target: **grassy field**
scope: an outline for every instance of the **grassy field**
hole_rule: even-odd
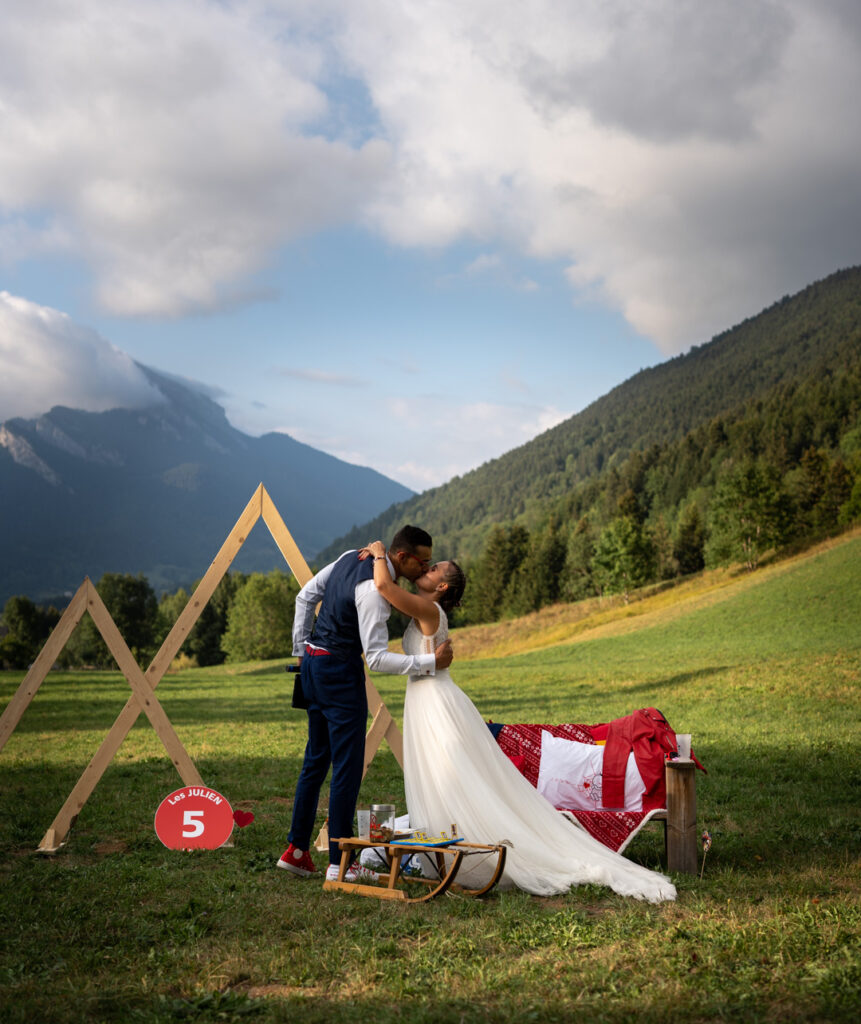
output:
[[[192,670],[165,678],[158,695],[206,782],[256,817],[227,850],[191,853],[168,852],[153,833],[153,813],[164,796],[181,785],[149,723],[139,721],[84,809],[64,848],[53,858],[32,853],[130,692],[121,676],[109,673],[51,674],[0,756],[0,1021],[22,1021],[397,1021],[851,1021],[861,1015],[861,814],[861,665],[861,535],[754,573],[708,575],[626,606],[609,602],[552,609],[526,620],[456,634],[455,675],[486,717],[502,722],[599,722],[654,704],[679,731],[693,732],[695,750],[710,772],[698,778],[699,825],[714,837],[701,877],[677,876],[678,902],[655,908],[588,886],[549,900],[506,891],[481,902],[453,895],[423,906],[402,906],[321,892],[319,880],[299,881],[273,869],[283,843],[304,742],[304,715],[288,707],[290,686],[281,662]],[[394,801],[403,811],[403,784],[397,764],[384,746],[363,782],[362,802]],[[626,855],[658,868],[664,851],[657,824],[637,836]],[[403,680],[379,677],[378,686],[396,718],[402,713]],[[21,674],[0,674],[0,707],[16,690]]]

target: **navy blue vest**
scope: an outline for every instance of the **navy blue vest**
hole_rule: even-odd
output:
[[[347,660],[363,653],[355,601],[355,588],[359,583],[374,578],[374,558],[359,561],[356,550],[344,554],[335,564],[329,577],[314,628],[311,640],[316,645],[324,648],[341,660]]]

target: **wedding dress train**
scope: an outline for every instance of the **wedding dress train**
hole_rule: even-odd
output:
[[[404,754],[405,788],[410,824],[437,835],[455,823],[466,841],[491,844],[509,842],[502,885],[515,886],[533,894],[544,896],[561,893],[573,885],[589,883],[607,885],[617,893],[656,903],[675,899],[676,889],[667,877],[635,864],[599,843],[560,814],[520,773],[500,749],[475,706],[444,669],[433,676],[410,677],[406,692],[404,722]],[[403,638],[406,654],[430,653],[449,636],[446,614],[440,608],[440,624],[435,637],[424,637],[412,620]],[[491,864],[478,857],[465,858],[457,880],[475,888],[490,876]]]

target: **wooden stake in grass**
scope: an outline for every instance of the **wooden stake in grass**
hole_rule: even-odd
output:
[[[702,881],[706,856],[706,855],[712,844],[712,839],[710,833],[707,831],[703,831],[701,837],[703,849],[703,858],[700,876]]]

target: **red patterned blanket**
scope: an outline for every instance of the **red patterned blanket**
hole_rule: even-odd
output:
[[[666,806],[664,762],[676,746],[675,734],[659,711],[650,707],[609,723],[595,725],[573,724],[549,725],[536,724],[490,725],[500,747],[532,785],[542,789],[556,807],[610,849],[621,852],[648,821]],[[591,756],[593,770],[581,769],[566,791],[566,779],[552,779],[548,788],[546,776],[542,781],[542,742],[548,750],[549,737],[581,744],[604,745],[602,757]],[[625,763],[629,766],[625,780]],[[569,799],[575,793],[578,801]]]

